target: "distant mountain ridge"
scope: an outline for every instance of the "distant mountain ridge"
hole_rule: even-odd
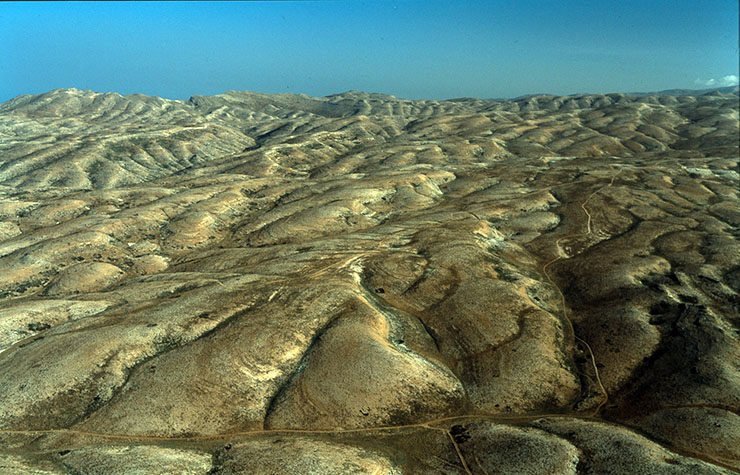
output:
[[[424,103],[429,102],[469,103],[482,102],[506,102],[519,101],[535,97],[557,98],[555,97],[574,98],[597,96],[619,97],[676,96],[716,94],[740,94],[740,86],[729,86],[703,89],[671,89],[649,92],[608,93],[604,94],[582,93],[563,95],[544,93],[529,94],[510,98],[493,98],[485,99],[470,97],[460,97],[441,100],[418,100],[406,99],[383,93],[371,93],[353,90],[320,97],[311,96],[304,94],[282,93],[273,94],[250,91],[231,90],[218,95],[193,95],[187,100],[169,99],[137,93],[133,94],[120,94],[116,92],[107,92],[103,93],[90,90],[82,90],[74,88],[60,88],[39,94],[29,94],[17,96],[5,102],[0,102],[0,111],[26,106],[41,102],[46,105],[61,101],[67,101],[66,108],[84,105],[97,106],[124,98],[134,101],[160,105],[165,103],[201,107],[214,104],[219,97],[224,101],[245,105],[260,106],[281,104],[293,106],[300,104],[322,103],[327,104],[362,102],[384,102],[391,101]],[[311,108],[321,111],[321,107],[311,106]]]
[[[690,95],[699,95],[717,93],[729,94],[736,93],[740,90],[740,86],[735,86],[719,87],[715,88],[701,89],[671,89],[654,92],[632,92],[627,94],[638,96],[655,95],[669,95],[673,96]]]
[[[627,155],[676,149],[724,150],[738,145],[731,124],[736,124],[737,92],[724,93],[720,90],[698,95],[661,95],[589,94],[573,96],[538,95],[511,100],[458,99],[441,101],[400,99],[393,96],[353,91],[316,98],[301,94],[267,94],[245,91],[232,91],[212,96],[193,96],[188,100],[171,100],[139,94],[125,95],[59,88],[43,94],[19,96],[0,105],[0,185],[38,189],[49,186],[79,189],[103,188],[140,183],[252,151],[262,157],[274,146],[286,150],[286,142],[298,143],[317,133],[350,134],[353,148],[413,136],[425,141],[447,140],[450,133],[468,142],[482,156],[501,157],[527,155]],[[310,146],[324,149],[332,145],[321,142]]]
[[[640,97],[653,96],[674,96],[697,95],[714,94],[718,93],[725,94],[738,94],[740,90],[740,86],[729,86],[703,89],[671,89],[649,92],[606,93],[602,95],[612,96],[614,95]],[[558,97],[556,95],[545,93],[538,93],[519,96],[509,99],[492,99],[490,100],[503,101],[509,100],[514,101],[525,99],[532,97]],[[594,95],[587,93],[576,93],[565,97],[576,97]]]

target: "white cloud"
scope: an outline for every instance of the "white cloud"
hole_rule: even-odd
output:
[[[721,87],[734,86],[740,84],[740,78],[736,75],[727,75],[719,79],[712,78],[707,80],[698,79],[694,82],[698,85],[706,87]]]

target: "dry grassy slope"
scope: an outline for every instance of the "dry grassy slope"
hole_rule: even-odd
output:
[[[181,101],[57,89],[39,96],[22,96],[0,105],[0,436],[3,471],[195,473],[224,472],[512,473],[716,473],[740,469],[740,233],[737,92],[687,96],[533,96],[511,101],[412,101],[358,91],[321,98],[236,92]]]

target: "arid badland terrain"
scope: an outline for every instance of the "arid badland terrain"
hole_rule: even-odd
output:
[[[740,470],[740,192],[737,90],[696,95],[629,95],[535,96],[507,101],[481,100],[413,101],[355,91],[323,98],[236,92],[181,101],[67,89],[0,103],[0,473],[425,473],[480,474],[728,473]]]

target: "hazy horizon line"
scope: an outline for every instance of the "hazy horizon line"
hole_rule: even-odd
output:
[[[210,97],[222,95],[234,92],[243,92],[267,95],[285,95],[304,96],[314,98],[325,98],[353,93],[360,93],[393,97],[400,100],[417,101],[441,101],[469,100],[498,101],[517,100],[525,98],[542,96],[567,97],[620,94],[631,95],[649,95],[673,92],[680,92],[684,95],[702,94],[715,91],[732,90],[740,90],[740,85],[708,87],[695,89],[681,88],[672,88],[653,91],[622,91],[600,92],[580,92],[569,94],[560,94],[548,92],[539,92],[509,97],[490,97],[458,96],[441,99],[429,98],[414,99],[405,97],[400,97],[390,93],[374,91],[366,91],[358,89],[351,89],[322,96],[299,92],[266,92],[248,89],[231,89],[215,94],[193,94],[186,98],[176,98],[153,94],[149,94],[141,92],[123,93],[113,90],[106,91],[75,87],[60,87],[37,93],[29,93],[17,95],[0,101],[0,103],[9,102],[20,97],[29,96],[39,96],[57,91],[74,90],[99,94],[117,94],[121,96],[131,96],[140,95],[159,98],[167,100],[187,102],[194,97]]]

